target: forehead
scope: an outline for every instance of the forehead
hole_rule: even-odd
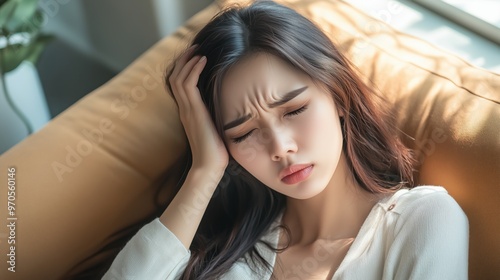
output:
[[[230,68],[223,79],[220,100],[223,118],[234,117],[245,114],[245,107],[250,105],[261,104],[278,100],[285,93],[312,83],[308,76],[285,61],[273,55],[266,53],[256,53],[246,58]]]

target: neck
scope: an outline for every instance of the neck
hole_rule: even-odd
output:
[[[283,218],[283,223],[290,228],[292,234],[291,245],[298,244],[311,244],[316,241],[321,239],[326,240],[333,240],[355,238],[366,218],[375,204],[380,200],[381,196],[370,193],[361,188],[354,178],[348,167],[344,154],[342,152],[339,162],[332,178],[324,190],[319,194],[309,199],[303,200],[291,198],[287,198],[287,206]]]

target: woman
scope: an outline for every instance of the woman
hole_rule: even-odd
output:
[[[142,228],[121,251],[104,278],[113,279],[467,279],[468,225],[466,215],[442,187],[428,186],[413,187],[411,152],[397,139],[377,97],[357,76],[353,69],[328,38],[314,24],[291,9],[269,1],[259,1],[247,7],[227,9],[218,15],[197,34],[188,50],[180,56],[168,74],[167,83],[178,105],[180,117],[191,147],[190,168],[178,193],[162,215]]]

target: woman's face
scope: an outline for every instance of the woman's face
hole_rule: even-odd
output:
[[[245,169],[264,184],[278,192],[292,198],[301,199],[311,198],[321,192],[329,183],[334,173],[342,151],[342,134],[338,114],[332,96],[324,89],[314,84],[310,77],[297,70],[276,56],[265,53],[257,53],[238,63],[228,71],[223,80],[221,98],[222,119],[224,126],[224,140],[232,157]],[[291,176],[285,176],[293,171]]]

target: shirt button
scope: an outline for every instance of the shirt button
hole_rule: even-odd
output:
[[[395,207],[395,203],[394,203],[390,205],[388,209],[388,211],[390,211]]]

